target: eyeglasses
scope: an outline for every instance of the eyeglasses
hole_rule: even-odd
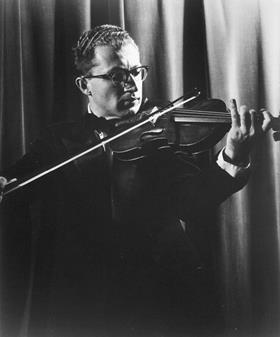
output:
[[[147,66],[138,66],[131,69],[117,68],[114,69],[106,74],[96,75],[89,75],[81,76],[81,78],[88,79],[96,78],[100,78],[104,79],[111,80],[114,86],[118,86],[119,85],[123,86],[127,83],[128,83],[131,74],[133,78],[143,81],[145,80],[148,74],[148,71],[149,67]]]

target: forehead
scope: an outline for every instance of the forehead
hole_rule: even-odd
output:
[[[101,70],[109,70],[115,67],[120,67],[131,68],[135,66],[140,65],[140,57],[138,49],[132,44],[128,43],[122,46],[117,52],[110,46],[97,46],[95,49],[95,56],[93,62],[93,68]]]

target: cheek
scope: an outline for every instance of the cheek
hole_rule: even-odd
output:
[[[137,92],[141,94],[142,92],[143,86],[143,82],[140,80],[136,82]]]
[[[93,88],[95,95],[95,101],[99,102],[99,104],[107,106],[106,105],[114,104],[113,103],[113,102],[118,100],[118,94],[115,88],[109,88],[106,86],[101,86],[103,85],[99,86],[100,87],[95,86],[95,91]]]
[[[137,88],[138,88],[138,92],[141,94],[142,94],[143,88],[142,81]]]

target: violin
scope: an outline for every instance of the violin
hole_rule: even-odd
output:
[[[229,131],[231,124],[231,115],[224,102],[218,99],[209,99],[200,101],[190,109],[178,107],[164,114],[157,119],[150,122],[117,139],[110,144],[111,149],[118,159],[125,160],[135,160],[149,154],[150,151],[171,148],[174,152],[178,151],[188,154],[193,157],[198,154],[203,153],[214,147],[225,135]],[[272,121],[272,129],[275,131],[280,130],[280,117],[276,118],[274,117]],[[119,121],[123,128],[125,121]],[[278,132],[274,132],[274,139],[276,139]],[[133,124],[133,117],[128,123]]]
[[[219,100],[210,100],[210,105],[206,100],[206,105],[201,105],[197,110],[195,106],[189,109],[179,107],[197,100],[201,93],[195,90],[186,100],[181,97],[170,103],[165,107],[149,111],[145,111],[125,120],[117,120],[113,133],[104,138],[97,144],[88,148],[65,160],[25,180],[20,182],[15,178],[9,181],[3,194],[6,195],[39,179],[85,156],[90,153],[92,154],[102,147],[110,146],[113,153],[121,160],[129,161],[136,160],[154,151],[160,151],[163,149],[171,149],[175,151],[182,151],[188,153],[202,152],[209,149],[222,139],[230,127],[231,117],[224,103]],[[273,130],[277,132],[280,128],[280,117],[274,118],[273,123]]]
[[[184,108],[176,108],[153,120],[141,127],[136,129],[111,143],[110,146],[113,152],[120,158],[130,160],[144,155],[150,151],[168,147],[175,151],[180,151],[191,154],[207,151],[220,141],[229,129],[231,121],[231,117],[223,101],[216,99],[210,99],[198,103],[190,109]],[[130,123],[134,123],[131,119]]]

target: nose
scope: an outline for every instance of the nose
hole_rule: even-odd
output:
[[[138,88],[136,81],[132,74],[129,74],[127,81],[123,82],[122,85],[123,89],[127,91],[136,91]]]

